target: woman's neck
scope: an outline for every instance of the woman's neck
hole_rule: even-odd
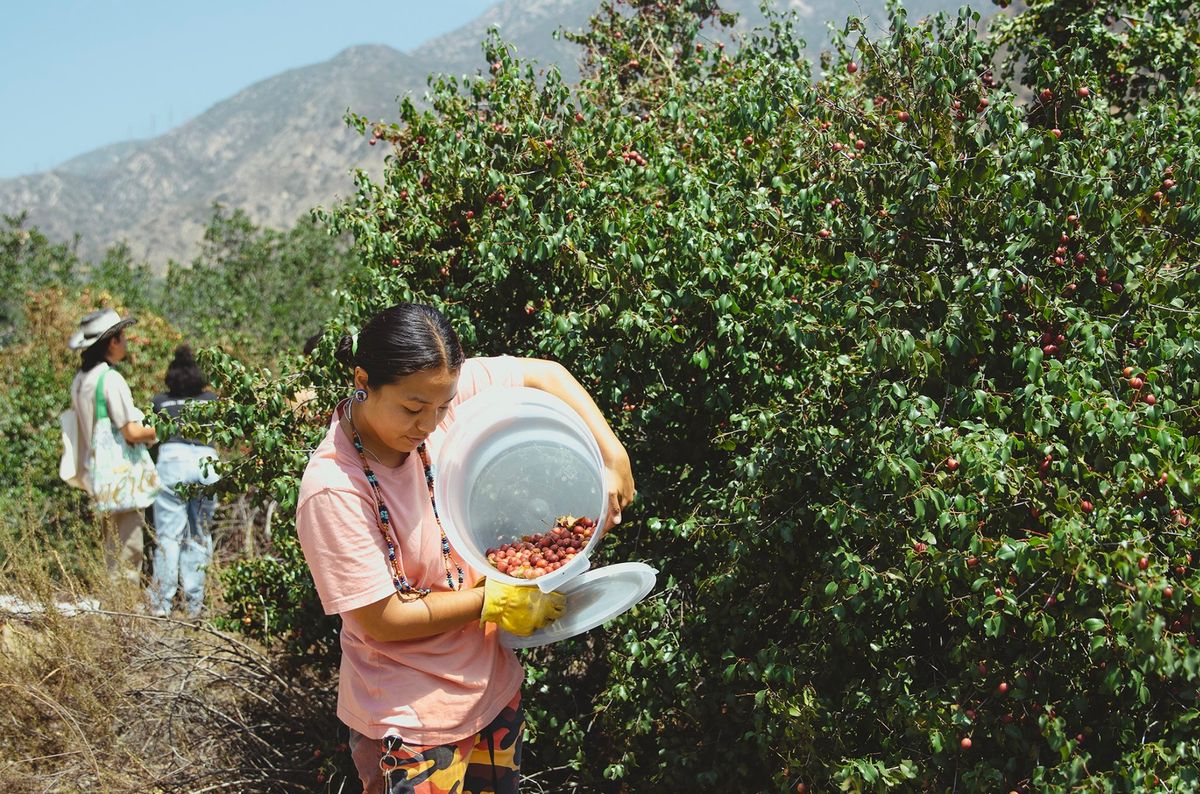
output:
[[[346,410],[343,415],[341,421],[344,431],[353,442],[356,429],[363,448],[364,453],[369,462],[374,462],[388,468],[397,468],[407,460],[409,453],[405,452],[399,452],[388,447],[378,439],[361,417],[354,418],[352,404],[347,404]]]

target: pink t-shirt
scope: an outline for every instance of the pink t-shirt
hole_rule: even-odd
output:
[[[341,660],[337,715],[347,726],[372,739],[398,733],[409,744],[433,745],[450,743],[478,733],[514,698],[525,674],[512,651],[500,645],[495,624],[472,621],[455,630],[416,640],[385,642],[372,640],[347,612],[386,598],[395,591],[385,543],[377,526],[377,511],[359,455],[334,418],[327,434],[310,459],[301,483],[296,521],[300,543],[326,614],[342,613]],[[397,550],[410,584],[447,592],[439,529],[434,517],[421,459],[413,452],[397,469],[373,466],[398,541]],[[456,396],[442,423],[426,442],[432,462],[461,402],[490,386],[521,386],[521,376],[515,358],[469,358],[462,366]],[[452,558],[464,569],[464,587],[471,587],[480,576],[452,551]]]

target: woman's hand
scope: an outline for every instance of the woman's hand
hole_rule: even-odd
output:
[[[602,536],[611,527],[621,523],[623,509],[632,502],[636,494],[629,458],[622,446],[619,452],[605,455],[605,480],[607,493],[608,519],[605,526],[601,528]]]

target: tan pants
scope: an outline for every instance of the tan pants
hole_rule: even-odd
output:
[[[144,514],[141,509],[105,515],[102,519],[103,551],[108,572],[113,578],[123,578],[136,583],[140,582],[143,560],[143,536]]]

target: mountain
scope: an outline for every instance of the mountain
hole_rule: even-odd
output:
[[[95,261],[111,243],[123,241],[160,272],[169,260],[188,261],[195,255],[214,202],[244,209],[257,223],[278,228],[288,227],[315,205],[330,205],[353,191],[351,170],[359,166],[378,173],[385,153],[345,127],[342,119],[347,108],[373,119],[395,119],[398,96],[422,97],[429,73],[473,74],[485,66],[480,45],[491,26],[524,57],[559,66],[571,80],[577,73],[578,48],[553,32],[584,27],[596,9],[596,0],[505,0],[464,26],[405,54],[383,45],[353,46],[326,62],[294,69],[254,84],[179,127],[152,139],[116,143],[76,157],[47,172],[0,181],[0,213],[29,212],[29,222],[51,238],[69,240],[78,234],[80,256]],[[826,23],[854,13],[885,21],[882,0],[863,0],[852,5],[840,0],[780,0],[783,6],[798,13],[801,31],[815,53],[826,40]],[[743,14],[738,28],[746,29],[761,19],[757,0],[724,0],[722,7]],[[961,0],[914,0],[908,4],[910,19],[938,10],[954,10]]]

